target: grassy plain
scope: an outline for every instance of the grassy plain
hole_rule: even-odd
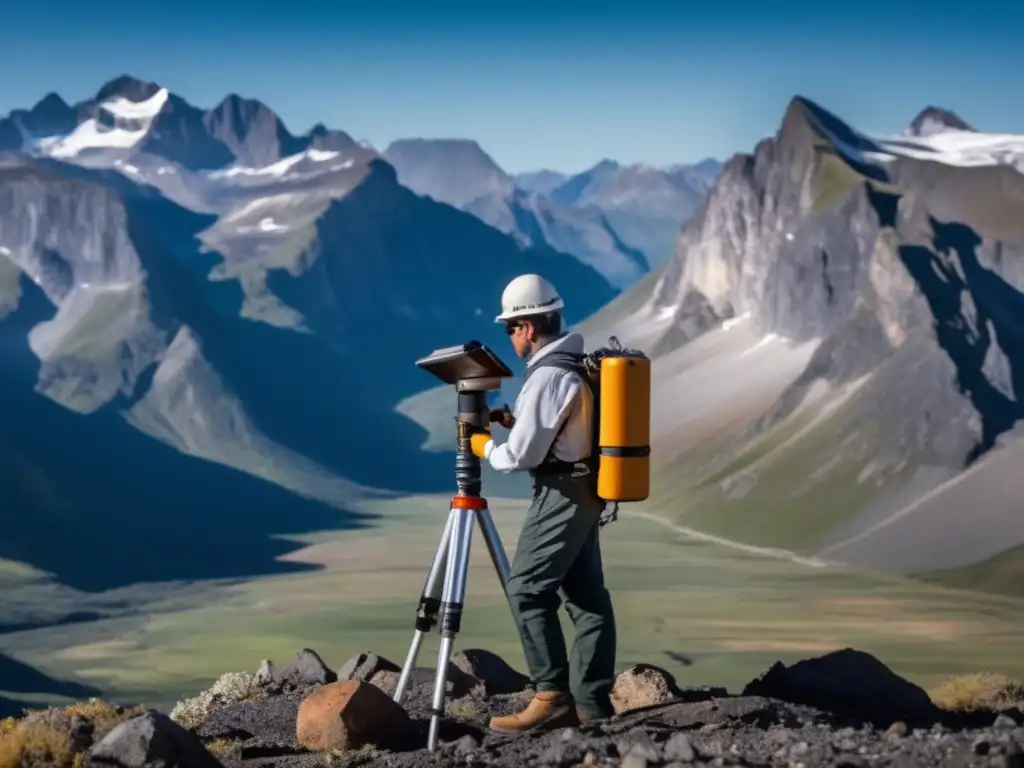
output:
[[[777,660],[788,662],[848,645],[872,652],[899,672],[927,687],[951,675],[984,671],[1020,677],[1024,669],[1019,650],[1024,644],[1024,600],[964,592],[944,587],[841,569],[815,567],[694,539],[666,524],[631,516],[628,504],[603,535],[607,574],[617,608],[620,668],[643,660],[669,668],[683,684],[720,684],[737,690]],[[305,537],[308,546],[290,557],[324,565],[320,571],[224,584],[168,587],[163,598],[151,590],[138,615],[0,636],[0,649],[56,677],[72,677],[101,687],[108,698],[166,708],[205,687],[223,672],[255,669],[264,657],[283,664],[302,647],[314,648],[333,666],[356,653],[372,649],[401,664],[412,635],[411,616],[446,515],[447,498],[416,498],[365,503],[385,517],[371,530]],[[474,544],[463,629],[456,647],[485,647],[523,668],[519,643],[481,537]],[[492,511],[510,556],[525,506],[523,501],[493,499]],[[436,635],[424,644],[420,665],[436,664]]]

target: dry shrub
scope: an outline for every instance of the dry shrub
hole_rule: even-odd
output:
[[[180,725],[188,729],[196,729],[215,709],[265,695],[262,688],[250,672],[223,674],[212,686],[195,697],[185,699],[177,703],[168,716]]]
[[[978,710],[996,710],[1010,707],[1024,698],[1024,684],[1017,680],[1001,675],[989,673],[976,673],[950,678],[929,692],[932,701],[940,708],[954,712],[964,712]]]
[[[95,699],[62,707],[31,711],[22,718],[9,718],[0,722],[0,768],[75,768],[81,762],[81,754],[73,752],[69,739],[75,719],[87,720],[93,724],[93,742],[99,741],[118,724],[143,712],[140,707],[126,709]]]

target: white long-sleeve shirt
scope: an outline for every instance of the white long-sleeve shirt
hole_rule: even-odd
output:
[[[554,441],[553,455],[556,459],[572,462],[587,458],[590,453],[592,398],[590,391],[577,373],[552,367],[545,367],[531,373],[525,382],[513,407],[514,424],[505,443],[499,445],[492,440],[486,444],[484,454],[494,469],[504,472],[533,469],[543,461]],[[578,354],[584,352],[584,340],[578,333],[569,333],[541,348],[526,364],[531,368],[548,353],[559,350]],[[566,428],[554,439],[564,422]]]

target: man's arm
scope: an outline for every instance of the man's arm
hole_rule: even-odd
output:
[[[499,445],[491,441],[485,449],[484,456],[496,470],[507,472],[533,468],[541,463],[552,444],[574,400],[580,390],[581,382],[577,376],[554,368],[536,371],[524,385],[517,400],[515,422],[509,434],[507,442]]]

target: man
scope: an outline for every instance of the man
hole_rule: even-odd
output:
[[[506,442],[498,446],[487,431],[471,436],[472,452],[502,472],[529,470],[534,480],[534,491],[512,563],[507,592],[536,693],[525,710],[511,716],[491,718],[491,729],[509,733],[569,726],[613,715],[610,699],[616,652],[616,627],[610,596],[605,586],[599,540],[599,523],[605,504],[596,494],[596,470],[581,462],[591,456],[593,399],[588,385],[578,373],[557,365],[581,358],[584,341],[579,334],[561,332],[563,302],[549,281],[533,274],[516,277],[505,289],[496,322],[504,323],[516,354],[527,361],[527,373],[512,414],[507,411],[492,412],[491,419],[511,428]],[[557,611],[563,599],[577,634],[569,657]]]

